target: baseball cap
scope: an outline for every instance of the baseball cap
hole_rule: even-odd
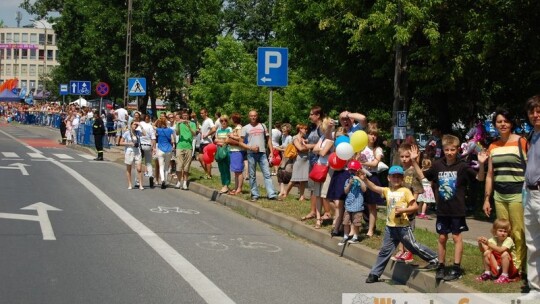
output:
[[[389,173],[389,175],[398,174],[403,175],[404,173],[403,168],[400,166],[395,165],[393,166],[389,169],[388,175]]]

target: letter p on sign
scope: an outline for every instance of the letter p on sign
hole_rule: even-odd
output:
[[[268,51],[266,52],[265,53],[265,74],[270,74],[270,69],[273,68],[277,68],[281,67],[282,61],[281,53],[276,51]],[[273,61],[272,58],[276,58]]]

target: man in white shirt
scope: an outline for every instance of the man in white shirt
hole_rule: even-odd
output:
[[[211,164],[206,164],[203,160],[203,155],[204,147],[211,143],[212,143],[212,135],[216,132],[216,128],[214,123],[210,117],[208,117],[208,113],[206,109],[200,109],[200,114],[203,120],[202,124],[200,128],[200,133],[201,135],[199,160],[201,165],[205,172],[205,179],[211,179],[212,175],[211,170]]]
[[[73,114],[74,117],[72,121],[72,133],[73,143],[76,144],[78,143],[78,138],[80,122],[80,115],[78,111],[76,109]]]
[[[120,107],[120,108],[114,111],[116,119],[116,133],[117,145],[121,144],[120,143],[120,140],[123,133],[126,129],[128,118],[129,118],[128,111],[121,106]]]

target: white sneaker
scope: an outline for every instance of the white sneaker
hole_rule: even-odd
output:
[[[182,190],[188,190],[188,189],[187,185],[183,185],[182,188]]]
[[[175,186],[176,189],[180,189],[181,185],[181,183],[182,182],[178,181]]]

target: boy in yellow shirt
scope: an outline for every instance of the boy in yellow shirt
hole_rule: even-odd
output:
[[[402,166],[392,166],[389,170],[388,175],[389,187],[381,187],[374,184],[366,178],[364,173],[360,177],[373,192],[380,194],[385,198],[387,205],[387,211],[386,224],[383,242],[375,264],[372,268],[365,282],[370,283],[378,282],[397,245],[401,242],[407,250],[418,256],[429,263],[423,270],[433,270],[437,268],[439,263],[436,253],[429,248],[417,242],[412,231],[407,214],[417,212],[418,206],[411,191],[407,188],[403,187],[403,180],[404,172]]]

